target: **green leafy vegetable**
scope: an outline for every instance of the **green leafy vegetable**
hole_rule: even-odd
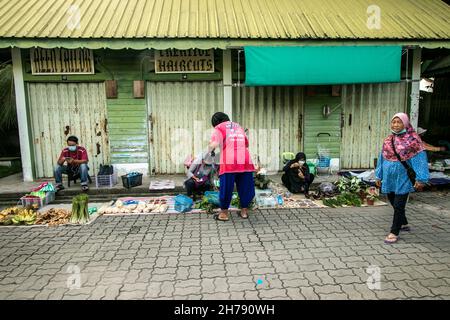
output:
[[[72,213],[70,221],[72,223],[81,223],[81,224],[85,223],[89,221],[88,202],[89,198],[87,194],[82,194],[75,196],[72,200]]]

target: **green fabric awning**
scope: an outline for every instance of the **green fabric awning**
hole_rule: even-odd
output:
[[[324,46],[302,47],[265,47],[249,46],[244,48],[246,71],[246,85],[251,86],[294,85],[313,85],[336,84],[365,83],[394,82],[400,81],[401,61],[402,46]]]

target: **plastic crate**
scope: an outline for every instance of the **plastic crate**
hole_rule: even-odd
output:
[[[111,175],[99,175],[95,176],[96,184],[96,188],[103,188],[101,187],[111,188],[115,185],[117,184],[117,173],[115,170],[114,173]]]
[[[25,207],[37,204],[39,207],[40,208],[54,201],[55,199],[55,192],[47,192],[45,198],[26,198],[25,196],[21,198],[20,199],[21,205]]]
[[[318,160],[317,167],[322,168],[326,168],[330,167],[330,163],[331,159],[330,157],[320,156]]]
[[[129,174],[120,176],[122,179],[123,187],[129,189],[133,187],[142,185],[142,178],[143,174],[141,173],[139,173],[139,174],[131,176],[129,176]]]

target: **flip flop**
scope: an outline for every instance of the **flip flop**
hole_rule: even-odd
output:
[[[220,221],[224,221],[224,222],[229,220],[229,217],[226,218],[228,219],[220,219],[219,217],[220,213],[215,213],[213,217],[214,219]]]
[[[238,211],[238,215],[243,219],[248,219],[248,212],[247,210],[247,215],[245,216],[246,217],[242,216],[242,211]]]
[[[400,230],[403,231],[407,232],[411,231],[411,227],[407,226],[403,227],[402,226]]]
[[[393,244],[397,242],[398,242],[399,238],[397,235],[395,238],[390,238],[390,240],[385,239],[384,242],[386,244]]]

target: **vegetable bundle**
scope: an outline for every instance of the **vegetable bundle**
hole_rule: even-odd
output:
[[[344,205],[349,206],[355,206],[360,207],[362,204],[362,202],[358,195],[351,193],[345,192],[340,195],[339,195],[335,198],[327,198],[323,199],[323,204],[327,206],[335,208],[336,207],[340,207]]]
[[[197,209],[206,210],[207,213],[209,214],[213,214],[215,209],[219,207],[214,203],[213,203],[205,196],[204,195],[201,202],[196,204],[195,208]]]
[[[87,194],[79,194],[72,199],[72,213],[70,221],[72,223],[79,223],[81,224],[89,222],[88,203],[89,198]]]
[[[238,197],[238,193],[234,192],[233,193],[233,198],[232,196],[231,206],[234,207],[241,209],[241,205],[239,195]],[[251,210],[254,209],[255,205],[255,199],[253,199],[250,203],[247,209]]]

